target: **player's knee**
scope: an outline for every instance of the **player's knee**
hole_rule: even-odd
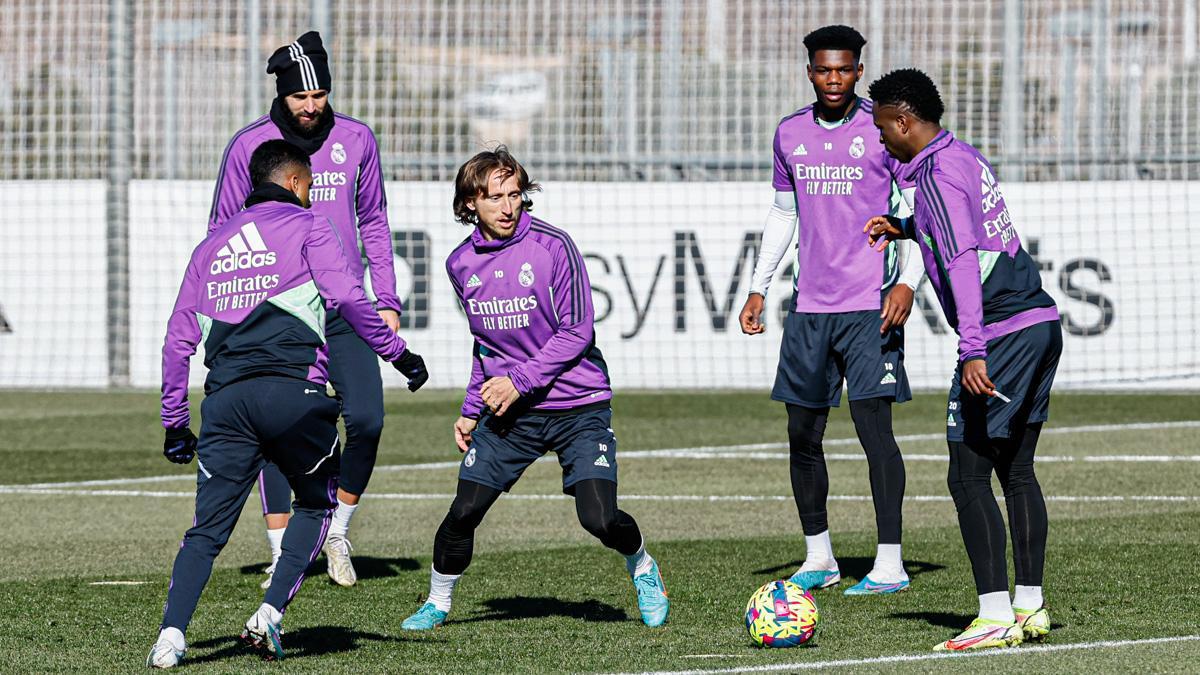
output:
[[[297,481],[293,488],[295,499],[293,506],[297,511],[301,509],[312,510],[327,510],[335,508],[336,504],[327,480]]]
[[[348,441],[352,439],[361,442],[365,442],[370,448],[376,446],[382,434],[384,423],[384,413],[382,409],[371,410],[357,409],[344,409],[343,418],[347,431]]]
[[[578,513],[579,522],[588,533],[601,540],[607,540],[617,528],[617,519],[615,510],[591,509],[581,509]]]
[[[472,531],[477,528],[487,510],[467,501],[456,499],[452,503],[444,523],[448,528],[457,531]]]

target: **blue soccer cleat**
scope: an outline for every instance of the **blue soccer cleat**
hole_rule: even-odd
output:
[[[897,593],[908,589],[910,585],[910,580],[904,579],[896,582],[884,583],[874,581],[867,575],[859,583],[845,590],[843,595],[866,595],[889,594]]]
[[[432,630],[444,624],[447,617],[448,613],[440,610],[431,602],[426,602],[418,611],[403,621],[400,627],[404,630],[415,631],[425,631]]]
[[[656,561],[651,564],[650,571],[632,578],[636,590],[639,609],[644,624],[651,627],[661,626],[666,620],[669,612],[669,602],[664,584]]]
[[[818,589],[827,588],[836,585],[840,582],[841,578],[839,569],[835,566],[832,570],[814,570],[806,571],[802,568],[790,577],[789,581],[804,590]]]

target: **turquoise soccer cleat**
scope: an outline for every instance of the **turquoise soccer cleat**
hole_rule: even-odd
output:
[[[639,608],[643,622],[648,626],[653,627],[661,626],[666,620],[669,612],[669,602],[664,584],[657,563],[653,562],[649,572],[632,578],[637,594]]]
[[[830,570],[798,571],[790,577],[789,581],[804,590],[827,588],[838,584],[841,580],[840,571],[836,568]]]
[[[403,621],[400,627],[404,630],[413,631],[425,631],[432,630],[444,624],[447,617],[448,613],[440,610],[431,602],[426,602],[418,611]]]
[[[252,648],[261,652],[264,659],[270,661],[283,659],[284,653],[281,642],[281,630],[280,625],[272,622],[261,608],[246,622],[245,627],[240,636],[243,642]]]
[[[910,587],[910,582],[907,578],[897,582],[883,583],[872,580],[869,576],[865,576],[859,583],[845,590],[843,595],[868,595],[891,594],[901,592],[906,590]]]

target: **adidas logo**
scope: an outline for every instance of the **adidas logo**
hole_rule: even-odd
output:
[[[952,413],[948,414],[947,421],[947,427],[956,427],[957,425],[956,421]]]
[[[218,258],[214,260],[210,268],[211,274],[217,274],[272,265],[276,264],[276,254],[270,251],[261,237],[255,223],[251,222],[242,226],[217,253]]]
[[[481,281],[476,274],[472,274],[466,284],[466,288],[473,288],[478,287],[482,285]]]
[[[600,467],[609,468],[610,465],[605,455],[601,455],[595,460],[594,465]]]
[[[896,379],[894,375],[889,372],[881,379],[880,383],[881,385],[894,384],[896,383]]]
[[[795,156],[806,156],[808,153],[806,148],[804,144],[800,144],[793,150],[792,155]]]

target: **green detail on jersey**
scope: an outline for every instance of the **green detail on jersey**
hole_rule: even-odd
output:
[[[981,283],[985,283],[990,275],[1002,252],[992,251],[985,251],[979,250],[978,254],[981,279]]]
[[[212,322],[212,318],[202,314],[196,313],[198,323],[201,330],[201,338],[200,343],[201,345],[205,344],[211,330]]]
[[[933,239],[929,235],[922,231],[920,233],[923,238],[926,245],[932,250],[936,249]]]
[[[306,283],[274,296],[267,301],[297,318],[315,332],[324,344],[325,340],[324,328],[326,321],[325,303],[319,294],[315,282],[311,280]]]

